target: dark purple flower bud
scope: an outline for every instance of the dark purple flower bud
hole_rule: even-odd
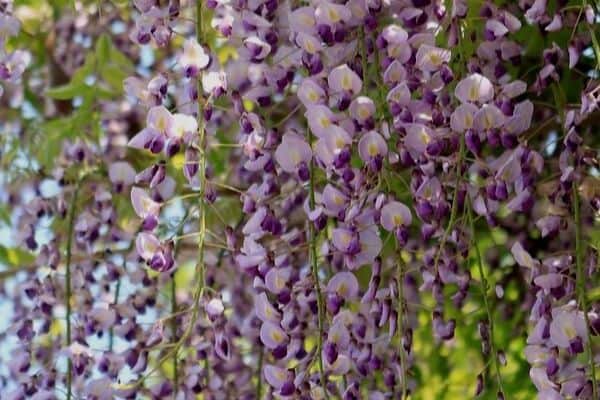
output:
[[[346,39],[347,33],[346,29],[345,29],[342,27],[338,27],[335,32],[334,35],[334,41],[338,43],[342,43]]]
[[[349,183],[353,180],[355,176],[354,171],[350,168],[346,168],[343,172],[342,177],[344,181],[344,182]]]
[[[25,240],[25,243],[28,249],[33,251],[37,249],[38,245],[33,235],[29,235]]]
[[[343,148],[337,155],[334,160],[333,164],[334,164],[335,168],[340,169],[344,167],[348,164],[351,159],[351,153],[349,149],[347,148]]]
[[[436,219],[440,220],[442,219],[450,213],[450,205],[446,201],[442,201],[436,205],[434,215]]]
[[[564,141],[565,146],[568,148],[570,152],[575,153],[578,147],[583,143],[583,139],[578,135],[574,129],[571,129],[568,133]]]
[[[152,153],[156,154],[160,153],[163,149],[165,144],[165,140],[163,135],[159,134],[156,134],[152,139],[149,144],[149,149]]]
[[[491,200],[497,200],[496,195],[496,183],[493,181],[486,186],[486,196]]]
[[[512,116],[512,115],[514,111],[514,105],[512,101],[510,100],[503,100],[501,103],[499,108],[500,108],[504,115],[508,116]]]
[[[403,247],[404,246],[405,246],[408,240],[408,229],[405,227],[401,226],[396,229],[395,233],[396,239],[397,240],[399,245]]]
[[[369,160],[368,165],[368,166],[371,171],[378,172],[382,169],[383,165],[383,158],[381,155],[377,155]]]
[[[279,360],[285,358],[285,357],[287,354],[287,345],[285,344],[283,344],[278,346],[274,349],[271,352],[274,358]]]
[[[364,26],[366,27],[367,31],[371,32],[375,30],[377,27],[377,20],[375,16],[370,14],[369,14],[365,17],[364,22]]]
[[[334,40],[334,38],[333,34],[329,25],[328,25],[321,24],[317,26],[317,32],[318,34],[325,43],[329,45],[333,44]]]
[[[193,65],[189,65],[191,66],[187,66],[184,71],[184,76],[187,78],[194,78],[198,75],[198,71],[199,72],[197,67]]]
[[[324,353],[326,359],[329,364],[332,364],[337,360],[338,356],[338,351],[336,343],[330,342],[329,341],[325,343],[324,350],[323,349]]]
[[[501,143],[501,137],[500,132],[496,129],[490,129],[492,130],[488,130],[486,135],[487,139],[487,144],[492,147],[496,147],[500,145]]]
[[[369,366],[371,370],[377,370],[381,369],[382,365],[382,359],[374,355],[370,358],[370,359],[368,363]]]
[[[550,377],[557,373],[559,369],[559,365],[555,357],[551,357],[547,359],[546,364],[546,372],[549,377]]]
[[[142,45],[147,44],[150,42],[151,38],[151,35],[149,34],[151,33],[139,31],[137,35],[137,39],[138,43]]]
[[[296,389],[293,380],[287,380],[283,385],[280,390],[281,395],[284,396],[290,396],[294,393]]]
[[[303,162],[298,165],[298,176],[301,181],[305,182],[309,180],[310,178],[310,171],[306,163],[304,162]]]
[[[480,154],[482,147],[481,138],[480,140],[479,134],[475,131],[471,129],[470,129],[466,131],[465,138],[465,142],[466,146],[473,154],[478,155]]]
[[[131,348],[133,349],[128,350],[125,357],[125,361],[130,368],[133,368],[137,363],[139,357],[139,353],[136,348]]]
[[[285,305],[286,304],[287,304],[291,301],[292,297],[291,296],[291,292],[288,290],[282,290],[277,296],[278,302]]]
[[[327,216],[326,216],[323,214],[321,214],[314,222],[315,228],[319,231],[323,230],[326,227],[327,223]]]
[[[436,229],[433,225],[429,224],[423,224],[421,227],[421,236],[424,241],[430,240],[436,230]]]
[[[501,140],[502,146],[508,149],[513,149],[517,147],[519,143],[518,140],[517,136],[513,133],[508,132],[504,130],[501,134]]]
[[[17,331],[17,336],[23,341],[28,342],[33,338],[35,334],[33,330],[33,324],[32,320],[28,319],[25,319],[22,323],[20,327]]]
[[[448,65],[444,64],[440,70],[440,75],[442,79],[442,80],[446,85],[453,81],[454,79],[454,75],[451,69]]]
[[[403,147],[400,151],[399,155],[400,157],[400,162],[403,167],[409,167],[415,165],[415,162],[409,152]]]
[[[477,383],[476,385],[475,396],[479,396],[483,391],[484,387],[483,375],[481,373],[477,375]]]
[[[248,196],[244,196],[243,201],[243,205],[242,209],[244,213],[249,214],[253,213],[256,209],[256,204],[254,200],[250,197]]]
[[[379,34],[377,38],[376,39],[375,43],[378,49],[382,50],[386,48],[388,45],[387,41],[385,39],[382,34]]]
[[[583,341],[581,337],[580,336],[576,336],[576,337],[570,340],[569,345],[570,350],[572,354],[578,354],[583,352],[584,350]]]
[[[154,215],[149,215],[143,220],[142,225],[142,229],[145,231],[151,231],[157,227],[158,223],[158,218]]]
[[[422,201],[418,201],[416,208],[417,213],[419,217],[425,221],[429,221],[429,219],[433,216],[434,210],[434,209],[430,202],[426,200],[420,200]]]
[[[384,384],[389,388],[391,389],[395,387],[396,385],[396,377],[392,369],[385,369],[383,373]]]
[[[439,140],[432,140],[427,146],[426,148],[427,154],[433,157],[440,155],[442,151],[442,146]]]
[[[439,127],[443,125],[446,121],[444,116],[442,112],[437,109],[434,109],[432,113],[432,122],[435,126]],[[444,138],[446,139],[442,139],[444,142],[448,139]]]
[[[343,298],[338,295],[339,294],[334,293],[330,293],[327,297],[327,309],[332,315],[336,315],[340,310],[344,302]]]
[[[434,105],[436,103],[437,97],[435,93],[433,91],[429,90],[425,90],[423,97],[423,100],[430,105]]]
[[[343,111],[347,109],[350,105],[352,100],[351,96],[345,94],[341,96],[338,101],[337,106],[340,111]]]

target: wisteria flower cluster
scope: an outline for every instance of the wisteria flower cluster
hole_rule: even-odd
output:
[[[600,399],[600,6],[593,1],[389,0],[145,0],[101,2],[0,0],[0,203],[0,258],[0,333],[0,399],[370,399]]]

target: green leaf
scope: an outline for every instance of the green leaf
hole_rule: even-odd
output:
[[[128,75],[124,70],[119,67],[115,65],[104,65],[100,70],[100,74],[103,79],[112,89],[118,93],[122,93],[123,89],[123,81]]]
[[[78,96],[85,95],[90,90],[90,86],[85,83],[86,78],[94,72],[95,68],[96,57],[90,52],[86,57],[84,64],[74,72],[73,76],[70,82],[64,85],[51,88],[46,92],[49,97],[60,100],[67,100]]]
[[[600,43],[596,36],[595,32],[591,27],[589,28],[592,41],[592,45],[596,60],[596,69],[600,69]]]
[[[129,74],[133,72],[135,68],[133,63],[129,57],[124,54],[120,51],[113,45],[110,50],[110,56],[111,62],[121,67],[121,68],[125,73]]]
[[[5,206],[0,206],[0,219],[8,225],[10,225],[11,221],[10,212]]]
[[[28,251],[18,248],[12,248],[8,247],[0,246],[0,263],[12,267],[17,267],[31,264],[35,259],[34,255]]]
[[[86,56],[84,64],[80,68],[75,71],[73,75],[72,82],[84,82],[87,77],[94,73],[96,66],[96,58],[94,52],[89,52]]]
[[[46,93],[50,98],[61,100],[67,100],[84,94],[84,93],[89,87],[83,82],[75,82],[73,81],[67,84],[48,89]]]
[[[112,43],[110,39],[107,34],[102,34],[97,40],[95,48],[98,62],[98,67],[100,68],[104,65],[109,61],[112,47]]]

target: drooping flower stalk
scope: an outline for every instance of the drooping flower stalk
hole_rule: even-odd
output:
[[[72,199],[72,205],[69,214],[68,228],[67,249],[65,269],[65,288],[66,318],[66,339],[67,347],[70,347],[71,343],[71,265],[72,249],[71,251],[74,222],[75,208],[77,197],[79,192],[80,182],[78,181],[75,187]],[[70,400],[72,395],[72,363],[70,355],[67,361],[67,400]]]
[[[318,326],[317,341],[317,349],[316,354],[318,362],[318,366],[320,375],[320,383],[326,399],[328,400],[327,381],[324,369],[323,358],[322,354],[323,350],[323,342],[325,319],[325,314],[324,301],[320,283],[317,252],[317,233],[313,221],[308,220],[309,230],[309,255],[312,277],[314,281],[317,299]],[[314,161],[311,159],[309,167],[310,172],[309,185],[309,203],[311,210],[315,208],[315,174]],[[312,132],[309,129],[309,143],[312,147],[313,139]]]
[[[206,149],[205,136],[206,132],[203,114],[204,106],[202,92],[203,94],[201,73],[197,80],[198,103],[197,117],[199,138],[198,143],[199,157],[198,162],[199,166],[198,173],[200,187],[198,200],[199,228],[197,249],[196,278],[196,288],[193,297],[193,309],[190,324],[185,336],[189,335],[193,329],[198,317],[200,308],[200,304],[205,288],[205,264],[204,259],[206,228],[206,201],[205,197],[207,181],[206,176]],[[196,0],[196,39],[198,43],[203,43],[203,24],[202,20],[203,10],[202,0]]]
[[[450,234],[454,228],[458,212],[458,199],[460,188],[460,183],[462,176],[463,161],[465,154],[465,139],[464,135],[460,135],[460,142],[459,153],[458,155],[455,174],[456,174],[455,182],[455,186],[453,194],[451,211],[447,227],[444,231],[434,260],[434,269],[437,274],[439,260],[443,250],[443,248]]]
[[[262,379],[264,352],[265,351],[261,348],[259,351],[257,367],[256,372],[256,377],[257,381],[256,386],[256,398],[261,400],[262,396],[262,385],[263,379]]]
[[[592,381],[592,386],[593,398],[598,398],[598,384],[596,376],[596,367],[594,359],[594,354],[592,348],[592,342],[590,332],[591,327],[588,308],[585,286],[586,279],[583,262],[583,256],[585,248],[582,244],[582,230],[581,221],[580,202],[577,183],[573,183],[572,192],[573,211],[575,228],[575,250],[576,272],[576,291],[577,301],[580,308],[583,312],[586,328],[586,355],[590,368],[590,373]]]
[[[398,327],[399,345],[401,376],[401,400],[407,398],[408,383],[407,380],[407,357],[406,350],[404,347],[404,339],[405,301],[404,284],[406,267],[401,253],[398,249],[398,245],[396,241],[397,263],[398,297],[397,323]]]
[[[171,311],[174,316],[178,311],[178,307],[177,303],[176,294],[177,289],[176,284],[175,273],[173,273],[171,280]],[[174,400],[177,396],[178,380],[178,355],[176,351],[173,355],[173,375],[174,389],[173,394]],[[177,318],[172,316],[171,321],[171,333],[175,342],[177,339]]]
[[[119,278],[115,286],[115,291],[113,301],[113,307],[117,305],[118,304],[121,287],[121,278]],[[108,348],[109,352],[112,352],[114,347],[114,327],[111,326],[109,330]],[[125,260],[125,255],[123,264],[124,266],[126,262]]]
[[[71,302],[72,294],[72,280],[71,276],[72,248],[75,224],[75,218],[79,193],[84,182],[91,172],[83,172],[76,181],[73,193],[71,199],[71,205],[68,216],[68,227],[66,247],[65,272],[65,295],[66,317],[66,342],[69,353],[67,364],[67,374],[66,378],[67,394],[67,400],[72,399],[72,380],[73,366],[71,350],[72,334],[71,320],[72,308]]]
[[[487,317],[487,321],[489,334],[489,338],[490,354],[493,356],[491,361],[494,367],[496,377],[498,386],[498,398],[504,398],[504,391],[502,383],[500,368],[499,355],[496,349],[494,331],[495,333],[493,314],[488,299],[489,283],[486,276],[483,265],[483,261],[476,237],[476,229],[471,204],[467,204],[470,228],[472,237],[471,242],[475,250],[476,261],[478,270],[480,277],[480,285],[483,302]]]

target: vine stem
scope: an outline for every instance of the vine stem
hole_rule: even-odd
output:
[[[326,380],[324,369],[322,353],[323,346],[324,326],[325,318],[323,297],[319,280],[317,253],[316,249],[317,233],[313,222],[309,220],[310,254],[311,269],[317,295],[318,319],[318,328],[317,349],[318,365],[321,379],[321,383],[324,390],[325,399],[328,399]],[[311,158],[310,167],[309,194],[309,200],[310,208],[314,210],[315,204],[315,192],[314,188],[315,179],[314,162]],[[309,142],[312,147],[313,138],[312,133],[308,129],[309,137]]]
[[[441,239],[439,247],[435,257],[434,264],[434,269],[437,276],[438,270],[438,265],[440,256],[444,246],[451,231],[453,229],[456,218],[458,211],[458,197],[461,175],[461,171],[465,150],[465,140],[464,135],[460,135],[460,143],[459,154],[456,169],[456,173],[455,188],[453,196],[451,212],[449,221]]]
[[[256,396],[257,400],[261,400],[262,390],[262,370],[264,354],[262,347],[260,349],[257,368],[257,377]]]
[[[72,312],[71,301],[72,292],[71,283],[72,244],[77,201],[82,184],[89,174],[89,172],[81,175],[78,179],[75,186],[71,201],[71,207],[68,216],[68,233],[66,247],[65,274],[65,292],[66,314],[66,337],[67,347],[70,347],[72,341],[71,328],[71,316]],[[71,400],[72,396],[72,361],[69,355],[67,362],[67,374],[66,378],[67,392],[67,400]]]
[[[401,388],[401,395],[400,399],[402,400],[407,398],[407,355],[405,352],[403,341],[404,329],[404,290],[403,286],[404,278],[404,262],[400,251],[397,246],[399,242],[396,242],[398,262],[397,264],[398,284],[398,314],[397,318],[398,322],[399,344],[399,349],[401,365],[401,375],[402,379]]]
[[[117,306],[119,297],[120,292],[121,282],[121,278],[119,278],[116,284],[114,297],[113,302],[113,306]],[[113,352],[114,342],[114,329],[112,325],[109,330],[109,352]],[[126,262],[126,261],[122,262],[125,266]],[[126,257],[124,254],[124,259],[125,261]]]
[[[204,107],[202,94],[203,90],[201,76],[197,77],[198,107],[198,115],[197,115],[199,139],[198,143],[199,157],[199,170],[198,172],[200,187],[199,191],[197,195],[199,199],[198,209],[199,215],[198,250],[196,269],[196,285],[194,290],[191,309],[192,313],[189,324],[184,332],[175,344],[172,350],[159,360],[157,364],[150,372],[143,376],[131,385],[119,385],[118,387],[128,388],[137,386],[155,371],[167,360],[172,357],[176,357],[179,351],[191,334],[194,326],[198,319],[200,301],[206,288],[205,285],[205,272],[204,253],[206,230],[206,203],[204,198],[207,184],[206,173],[205,124],[203,113]],[[198,43],[202,43],[203,31],[203,13],[202,0],[196,0],[196,39]],[[196,197],[191,192],[188,197]],[[177,382],[176,371],[174,381]],[[208,374],[208,366],[206,363],[206,369]]]
[[[494,322],[492,313],[488,299],[488,292],[489,286],[483,266],[482,257],[477,241],[472,239],[472,243],[474,248],[477,261],[478,272],[479,272],[481,283],[481,290],[488,321],[489,331],[490,351],[493,356],[493,363],[499,390],[503,395],[504,393],[497,351],[494,341]],[[472,238],[475,238],[475,225],[471,206],[469,203],[468,212]]]
[[[173,396],[175,400],[177,395],[178,389],[178,356],[176,351],[173,355],[173,371],[174,389]],[[171,310],[173,314],[177,313],[176,285],[175,274],[174,272],[171,281]],[[171,330],[174,342],[176,340],[177,334],[177,319],[172,317],[171,322]]]
[[[124,272],[127,268],[127,254],[131,252],[135,244],[135,240],[132,240],[126,250],[124,251],[123,255],[122,266]],[[119,277],[116,284],[114,296],[113,301],[113,307],[115,307],[118,303],[121,288],[122,284],[122,279]],[[112,352],[114,347],[114,328],[112,325],[109,330],[109,352]],[[141,225],[136,231],[136,236],[141,230]]]
[[[588,307],[585,292],[585,282],[583,260],[582,233],[579,195],[577,191],[577,185],[573,183],[572,194],[575,223],[576,281],[576,292],[579,306],[583,311],[586,324],[586,351],[591,373],[593,398],[598,399],[598,384],[596,376],[596,370],[593,356],[590,331],[590,322],[588,314]]]
[[[172,339],[175,344],[177,343],[177,323],[178,307],[176,295],[177,288],[176,281],[176,270],[172,272],[171,283],[171,310],[172,316],[170,323],[172,335]],[[178,391],[178,356],[177,352],[173,352],[173,377],[174,385],[173,398],[176,399]],[[177,234],[182,234],[185,224],[190,213],[188,209],[185,213],[176,229]],[[175,243],[174,252],[175,258],[180,247],[179,246],[180,242],[179,241]]]
[[[198,114],[199,140],[198,145],[201,150],[199,153],[199,180],[200,184],[199,199],[199,224],[198,247],[197,263],[196,272],[197,278],[196,288],[194,293],[192,318],[183,338],[189,336],[198,318],[199,312],[199,304],[204,291],[205,281],[204,247],[206,227],[206,204],[205,200],[206,180],[206,162],[205,139],[205,130],[203,114],[203,90],[201,77],[198,77],[197,85],[198,99]],[[198,43],[202,43],[203,29],[203,15],[202,0],[197,0],[196,3],[196,39]],[[183,343],[180,339],[180,345]]]

